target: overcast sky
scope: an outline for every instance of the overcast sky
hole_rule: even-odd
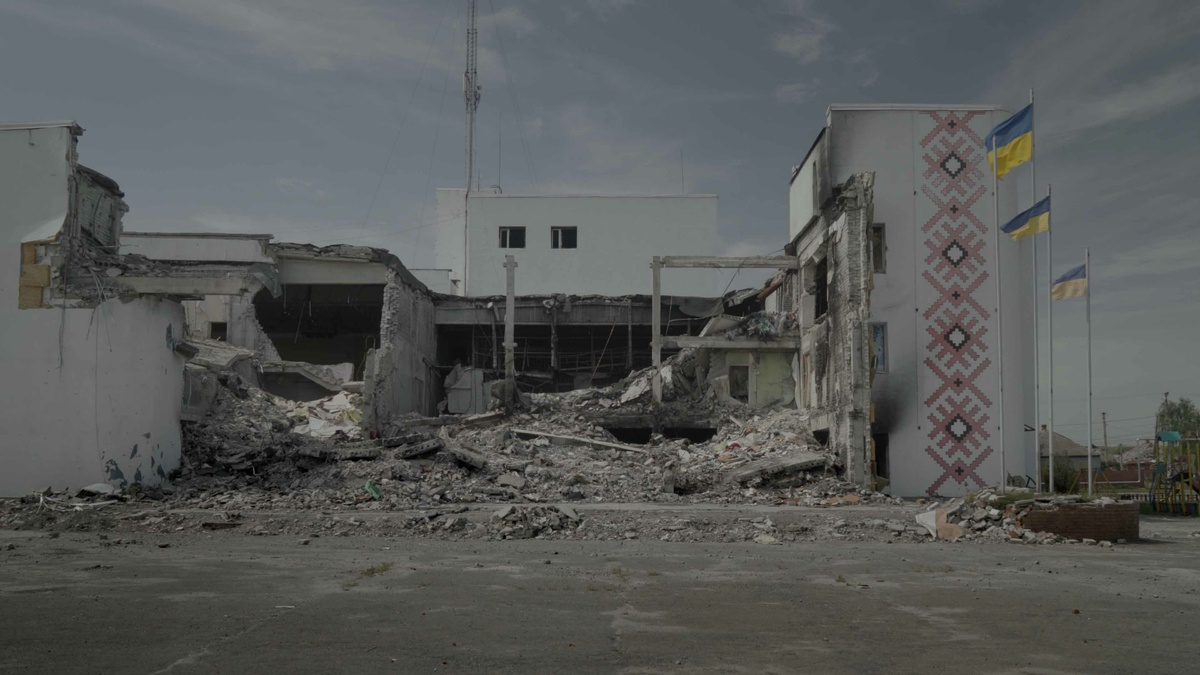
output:
[[[479,159],[484,187],[499,183],[509,193],[718,193],[722,234],[728,253],[769,253],[787,240],[786,190],[790,167],[801,160],[833,102],[997,103],[1015,111],[1037,87],[1038,181],[1054,183],[1057,273],[1081,262],[1083,246],[1092,246],[1096,416],[1108,411],[1113,443],[1152,432],[1154,406],[1164,391],[1200,399],[1200,300],[1200,188],[1200,3],[1105,0],[1079,2],[842,0],[480,0],[480,70]],[[75,119],[87,129],[80,146],[81,161],[115,178],[128,195],[127,230],[263,232],[291,241],[360,243],[388,247],[412,267],[429,266],[436,187],[458,187],[464,182],[463,2],[454,0],[0,0],[0,57],[5,120]],[[1056,417],[1060,430],[1083,441],[1085,384],[1083,301],[1056,302]]]

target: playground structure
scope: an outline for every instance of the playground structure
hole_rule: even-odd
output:
[[[1153,512],[1195,516],[1200,514],[1200,438],[1182,438],[1178,432],[1161,431],[1156,434],[1154,450],[1155,458],[1152,486],[1150,492],[1150,505]]]

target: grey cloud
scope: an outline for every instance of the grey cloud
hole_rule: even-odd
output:
[[[815,79],[807,83],[802,82],[780,85],[775,90],[775,96],[780,102],[798,104],[807,102],[815,97],[820,83],[820,79]]]

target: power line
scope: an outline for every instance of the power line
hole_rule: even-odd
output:
[[[433,50],[437,42],[437,38],[444,21],[449,3],[444,3],[435,33],[429,45],[416,82],[413,88],[401,122],[393,138],[385,164],[380,173],[379,180],[370,200],[368,208],[359,232],[355,239],[355,243],[361,238],[363,230],[371,217],[376,200],[395,152],[401,133],[405,127],[408,118],[411,112],[415,97],[421,83]]]
[[[1150,416],[1118,419],[1116,420],[1108,420],[1109,424],[1120,422],[1135,421],[1139,420],[1154,419],[1156,416]],[[1056,423],[1055,427],[1085,426],[1089,423],[1080,423],[1062,424]],[[1092,422],[1093,425],[1098,425],[1102,422]]]

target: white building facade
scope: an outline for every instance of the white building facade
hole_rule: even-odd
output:
[[[89,173],[76,164],[75,140],[83,131],[72,122],[0,125],[0,247],[11,262],[0,276],[0,378],[10,389],[0,410],[0,496],[17,496],[34,490],[76,488],[104,481],[122,487],[135,483],[157,484],[180,465],[180,417],[184,358],[172,348],[184,335],[184,311],[178,303],[157,297],[100,298],[86,303],[63,298],[63,272],[51,260],[74,241],[88,239],[100,245],[113,245],[120,238],[119,191],[103,192],[86,184]],[[90,218],[99,211],[108,214],[102,219]]]
[[[713,195],[619,196],[529,196],[473,192],[468,196],[464,189],[438,189],[435,267],[450,272],[457,295],[488,296],[505,294],[504,256],[512,254],[517,262],[516,291],[519,295],[564,294],[619,296],[650,293],[650,260],[657,255],[716,255],[719,249],[717,196]],[[710,296],[719,292],[716,276],[705,270],[682,270],[664,278],[664,295]]]
[[[872,435],[880,475],[889,481],[889,493],[899,495],[958,495],[1002,481],[1001,451],[1006,472],[1012,476],[1032,475],[1035,465],[1034,417],[1033,316],[1029,240],[1014,242],[1004,235],[996,248],[992,179],[982,141],[990,129],[1010,114],[990,106],[834,106],[829,107],[826,126],[793,176],[789,197],[790,234],[793,239],[811,224],[831,198],[835,187],[859,172],[874,172],[873,276],[868,317],[874,370],[871,394],[873,408]],[[1024,177],[1020,170],[999,182],[999,220],[1001,225],[1017,213],[1015,181]],[[997,283],[1003,299],[997,307]]]

